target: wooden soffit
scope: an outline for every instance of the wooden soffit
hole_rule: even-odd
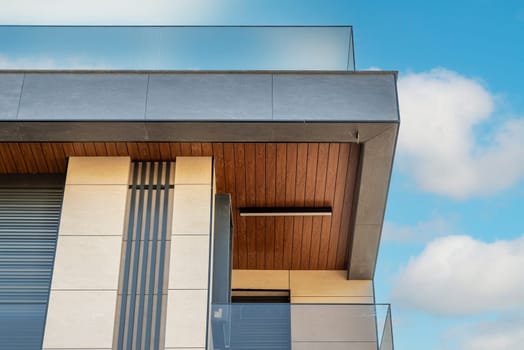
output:
[[[348,249],[351,239],[351,217],[360,147],[354,143],[164,143],[98,142],[94,143],[0,143],[0,173],[65,173],[68,156],[129,156],[134,160],[154,161],[173,160],[178,156],[214,156],[217,193],[231,193],[234,219],[233,265],[234,269],[345,269],[348,263]],[[238,210],[244,207],[332,207],[332,216],[314,217],[241,217]]]

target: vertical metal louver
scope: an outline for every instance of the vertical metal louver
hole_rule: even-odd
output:
[[[164,338],[163,330],[165,319],[164,311],[167,290],[166,286],[167,280],[168,251],[170,242],[170,231],[172,198],[173,194],[174,162],[135,162],[132,167],[131,182],[128,197],[128,215],[126,231],[124,238],[123,269],[120,284],[120,304],[117,325],[116,349],[121,350],[154,350],[163,348]]]
[[[54,259],[63,194],[63,185],[53,188],[34,188],[0,187],[0,349],[19,350],[26,350],[41,349]]]

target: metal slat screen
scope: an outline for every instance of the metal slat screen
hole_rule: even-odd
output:
[[[165,304],[167,290],[166,286],[167,280],[170,237],[170,229],[172,206],[174,170],[175,162],[134,162],[132,167],[131,182],[128,195],[128,213],[122,262],[123,266],[121,275],[119,293],[120,304],[116,327],[116,350],[152,350],[163,349],[164,340]]]
[[[54,259],[63,194],[63,188],[0,188],[0,349],[19,350],[26,350],[41,349]]]

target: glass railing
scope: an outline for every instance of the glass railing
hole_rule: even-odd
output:
[[[0,26],[0,69],[21,70],[31,69],[38,70],[67,70],[74,69],[97,70],[298,70],[316,70],[339,71],[354,70],[354,62],[352,28],[348,26],[309,26],[305,27],[285,26]]]
[[[246,304],[233,303],[235,304],[213,304],[211,317],[212,334],[209,347],[215,350],[265,349],[288,350],[297,348],[304,349],[363,349],[394,350],[393,342],[390,306],[386,304]]]

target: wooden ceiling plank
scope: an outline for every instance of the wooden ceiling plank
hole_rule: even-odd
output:
[[[266,180],[265,178],[266,188],[265,194],[266,196],[265,200],[267,206],[274,207],[276,199],[276,144],[272,143],[268,143],[266,146],[266,162],[265,166],[266,172]],[[266,221],[266,268],[271,270],[274,269],[275,263],[275,221],[275,217],[268,217]]]
[[[316,174],[315,193],[313,205],[314,207],[325,206],[325,200],[324,202],[325,195],[327,170],[329,153],[329,143],[320,143],[318,149],[318,160]],[[311,269],[318,269],[319,263],[319,259],[320,247],[322,239],[322,224],[324,217],[312,217],[312,232],[311,236],[310,261],[308,268]]]
[[[16,169],[15,165],[10,153],[8,144],[6,143],[0,143],[0,170],[4,173],[11,173],[15,171]]]
[[[180,143],[180,150],[181,152],[179,156],[191,156],[192,154],[191,143],[187,143],[183,142],[184,143]]]
[[[129,155],[133,161],[141,160],[140,159],[140,154],[138,148],[138,144],[134,142],[127,142],[129,143],[125,143],[125,145]],[[122,148],[117,145],[117,149],[119,150],[119,154],[122,149]]]
[[[327,206],[331,206],[334,210],[334,202],[336,187],[336,183],[338,163],[339,151],[340,145],[336,143],[331,143],[329,146],[329,154],[328,159],[326,181],[325,196],[324,201]],[[318,268],[323,270],[327,269],[329,249],[330,243],[332,236],[331,228],[333,216],[329,217],[323,217],[321,233],[322,238],[319,253],[319,259]]]
[[[216,189],[217,193],[227,193],[225,190],[224,164],[223,145],[222,143],[212,143],[212,150],[214,157],[215,175]]]
[[[360,145],[356,144],[350,144],[350,153],[348,169],[346,179],[346,186],[344,202],[342,211],[343,213],[341,224],[341,234],[337,254],[337,263],[336,268],[341,269],[347,269],[348,244],[351,238],[349,237],[353,212],[353,206],[354,192],[356,184],[357,173],[360,154]]]
[[[64,144],[62,143],[51,143],[50,145],[52,149],[53,153],[59,167],[59,172],[64,174],[67,170],[67,161],[68,159],[64,149]]]
[[[202,148],[201,143],[191,143],[191,156],[198,156],[196,157],[202,156]]]
[[[228,193],[235,194],[235,161],[233,144],[224,144],[223,154],[224,158],[225,188],[225,192]],[[239,266],[238,251],[237,254],[233,253],[233,266]],[[236,242],[238,241],[238,234],[237,230],[233,230],[233,241]],[[236,217],[235,215],[237,210],[233,210],[234,216],[233,218],[234,222],[235,227],[236,225]],[[232,205],[234,201],[232,197]]]
[[[21,151],[18,143],[9,143],[9,150],[16,168],[16,172],[21,173],[29,173],[29,168],[27,164],[26,165],[26,160],[22,157],[22,153]]]
[[[137,147],[139,154],[139,159],[137,160],[143,161],[150,160],[151,158],[151,153],[150,155],[148,144],[143,142],[139,142],[138,144],[137,142]]]
[[[287,143],[286,166],[286,206],[292,206],[295,202],[296,183],[297,173],[297,157],[298,145],[295,143]],[[286,217],[284,220],[285,225],[284,238],[284,256],[282,268],[286,270],[290,269],[293,261],[293,241],[294,219],[293,217]]]
[[[212,143],[203,143],[201,144],[202,150],[202,156],[208,156],[206,157],[213,156],[213,150]]]
[[[114,156],[118,156],[118,154],[116,144],[115,142],[105,142],[104,145],[106,149],[107,156],[113,157]]]
[[[255,192],[256,190],[255,206],[260,207],[265,205],[266,196],[265,191],[266,187],[265,178],[265,144],[257,143],[255,146],[256,157],[255,158]],[[267,252],[265,251],[266,247],[265,241],[266,235],[266,218],[262,217],[255,218],[256,226],[257,263],[257,269],[265,269],[265,259]]]
[[[305,173],[307,166],[307,153],[308,149],[307,144],[302,143],[296,144],[292,147],[289,143],[287,156],[288,170],[293,173],[293,177],[286,180],[292,180],[291,184],[286,184],[287,189],[292,188],[292,192],[286,191],[286,201],[288,206],[295,206],[297,207],[304,206],[304,199],[306,178]],[[292,249],[289,253],[292,258],[290,269],[301,269],[302,242],[303,222],[303,217],[295,217],[293,218],[286,218],[286,228],[285,235],[290,237]]]
[[[84,156],[86,155],[86,151],[83,144],[75,142],[71,144],[73,152],[70,156]]]
[[[175,160],[171,157],[170,146],[169,148],[169,143],[165,142],[160,142],[162,143],[158,143],[159,153],[161,162],[162,161],[166,161]]]
[[[28,151],[31,153],[35,161],[36,166],[38,170],[37,173],[56,173],[56,169],[54,165],[54,159],[50,156],[46,156],[41,143],[28,143],[27,146]]]
[[[94,143],[93,143],[95,151],[96,156],[108,156],[108,152],[106,147],[106,143],[104,142],[96,142]]]
[[[49,166],[50,172],[55,173],[61,173],[60,159],[57,156],[54,151],[53,144],[49,143],[41,143],[40,145],[42,149],[42,152],[46,160],[49,164]]]
[[[305,205],[308,206],[314,202],[318,156],[318,144],[314,143],[311,143],[307,145],[308,147],[308,152],[306,172],[306,183],[304,197]],[[312,217],[304,217],[303,222],[302,247],[301,252],[301,269],[309,269],[310,261],[310,254],[312,234]]]
[[[83,143],[84,148],[86,153],[85,156],[97,156],[96,151],[96,150],[93,143],[87,142],[88,143]]]
[[[125,142],[119,142],[117,143],[116,144],[116,148],[117,156],[130,156],[132,160],[133,158],[130,153],[132,153],[131,152],[129,148],[129,143]]]
[[[337,256],[341,225],[342,217],[345,213],[343,211],[344,195],[345,197],[346,186],[345,182],[347,175],[349,160],[349,153],[350,149],[349,144],[341,144],[339,148],[339,153],[337,169],[337,174],[335,188],[335,196],[333,202],[333,212],[332,216],[330,240],[328,250],[328,256],[327,269],[335,269],[337,264]]]
[[[247,223],[246,218],[240,216],[240,211],[237,209],[246,205],[246,184],[245,161],[245,149],[244,144],[239,143],[227,144],[229,146],[231,145],[231,151],[233,162],[233,166],[224,176],[231,177],[232,185],[231,190],[227,192],[234,194],[233,200],[235,204],[233,208],[237,218],[237,229],[235,229],[237,241],[238,263],[243,268],[247,268],[248,264],[248,251],[247,228]],[[224,145],[224,152],[226,151],[226,143]]]
[[[170,143],[169,146],[170,150],[170,154],[171,158],[172,159],[176,161],[176,157],[180,156],[181,154],[180,143]]]
[[[38,173],[40,169],[39,168],[34,154],[31,148],[31,145],[27,143],[19,143],[18,145],[20,152],[20,157],[24,159],[27,169],[27,173],[34,174]]]
[[[256,206],[256,168],[255,164],[256,154],[255,145],[252,143],[246,143],[244,156],[245,166],[246,190],[246,206],[251,207]],[[247,268],[252,269],[257,269],[257,252],[256,229],[256,220],[252,217],[246,217],[246,233],[248,249],[248,263]]]
[[[275,206],[280,207],[285,207],[286,191],[286,144],[280,143],[276,145],[276,147],[275,192]],[[283,269],[284,245],[285,237],[284,232],[285,218],[281,217],[275,217],[275,238],[274,261],[274,269]]]

